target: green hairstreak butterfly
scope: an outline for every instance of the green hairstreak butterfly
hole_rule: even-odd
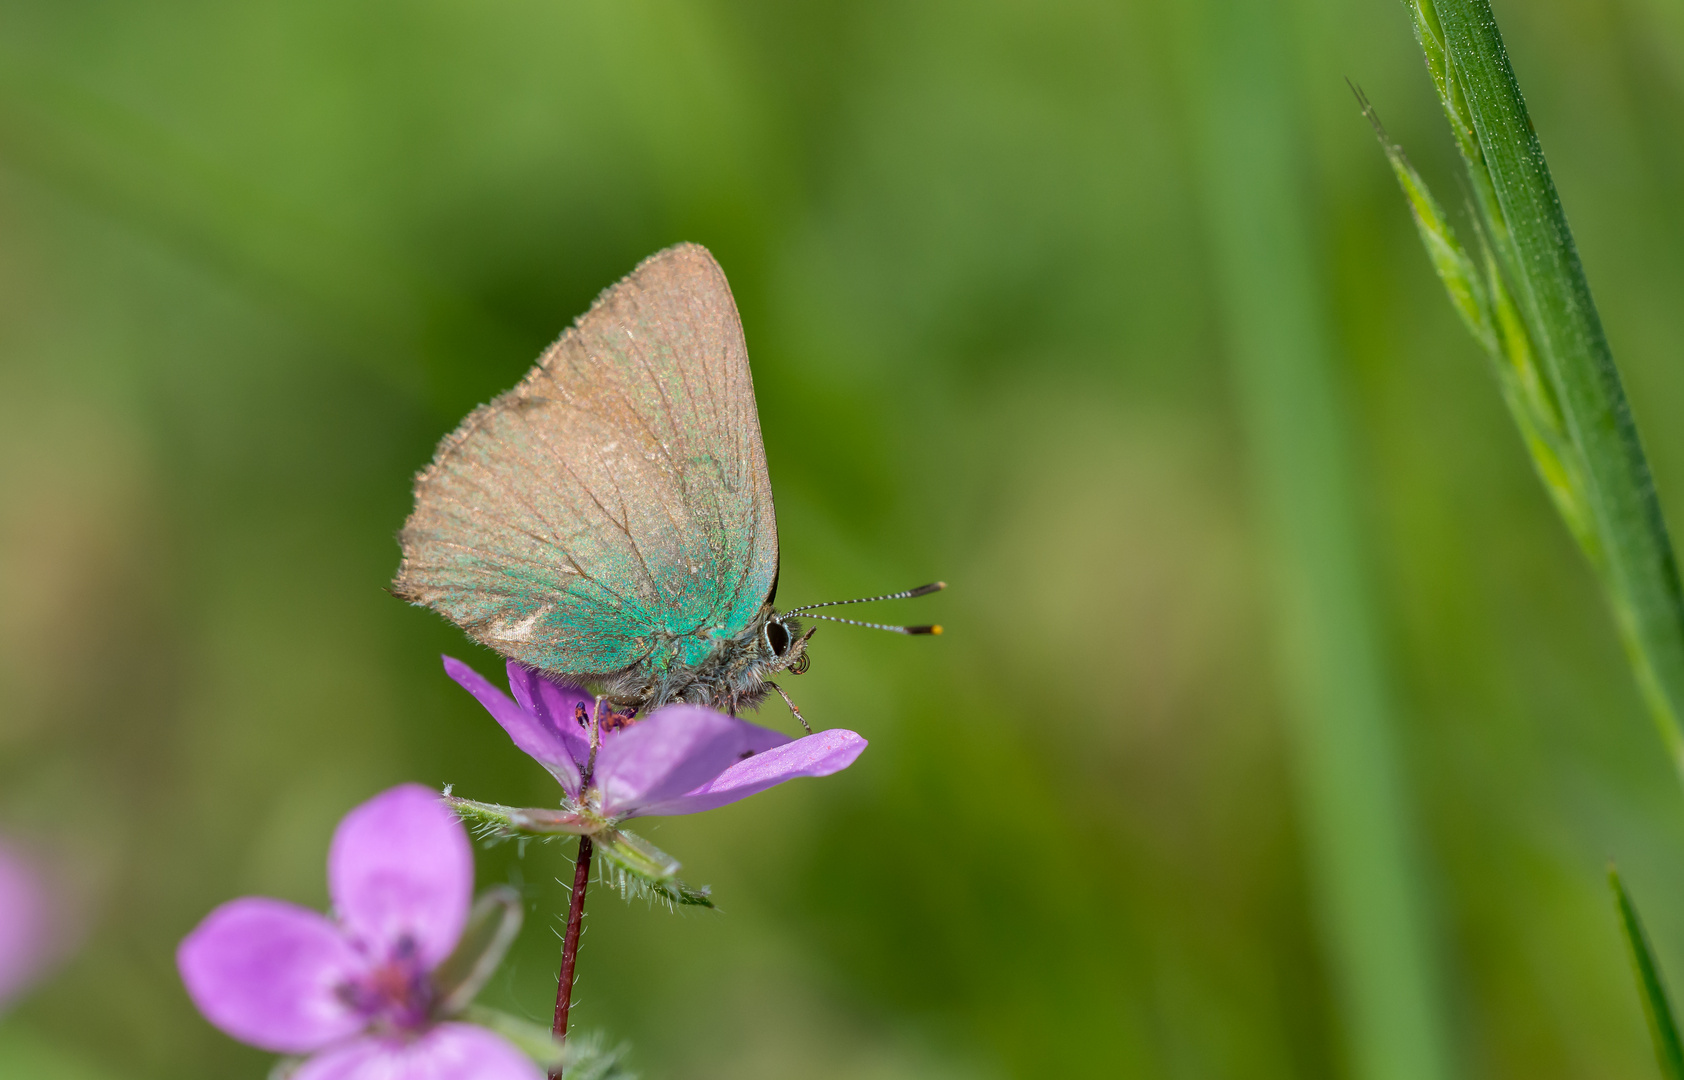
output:
[[[634,712],[681,700],[731,712],[758,705],[775,685],[773,675],[806,671],[811,630],[803,631],[798,617],[829,603],[776,612],[779,551],[773,500],[741,322],[723,271],[705,248],[684,243],[653,255],[599,297],[514,389],[475,411],[444,441],[415,484],[415,507],[400,535],[404,557],[393,588],[398,597],[439,611],[482,644],[561,681],[596,688],[613,706]],[[940,627],[861,624],[906,633],[940,633]],[[938,583],[869,600],[923,595],[944,587]]]

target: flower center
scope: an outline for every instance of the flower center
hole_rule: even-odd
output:
[[[414,1033],[424,1029],[430,1021],[434,994],[429,973],[420,960],[414,938],[404,934],[384,961],[376,965],[362,978],[345,983],[338,988],[338,995],[348,1006],[368,1019],[371,1028],[380,1031]]]
[[[635,708],[630,712],[621,714],[605,707],[599,714],[599,730],[605,733],[628,727],[637,721]],[[582,730],[589,730],[589,715],[582,703],[575,703],[574,720]]]

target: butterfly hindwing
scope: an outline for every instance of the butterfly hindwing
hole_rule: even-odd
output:
[[[515,389],[476,411],[442,443],[432,464],[416,481],[416,506],[401,535],[405,557],[394,589],[401,597],[436,608],[485,644],[521,662],[561,675],[604,675],[643,663],[658,675],[674,664],[694,665],[753,621],[772,586],[778,563],[773,505],[741,323],[724,274],[705,248],[683,244],[654,255],[600,297]]]

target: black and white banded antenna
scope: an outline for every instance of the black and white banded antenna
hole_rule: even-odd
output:
[[[909,635],[940,635],[943,628],[938,624],[910,626],[874,623],[826,615],[812,615],[807,613],[819,608],[880,601],[920,597],[945,589],[947,583],[939,581],[903,591],[865,598],[817,603],[793,608],[781,614],[786,617],[797,616],[806,619],[833,621],[845,624],[878,629]]]

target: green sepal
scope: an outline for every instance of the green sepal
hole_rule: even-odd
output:
[[[673,879],[681,865],[678,861],[639,836],[627,830],[614,829],[605,831],[593,839],[597,850],[608,857],[622,869],[652,882],[663,882]]]
[[[576,1035],[568,1035],[568,1041],[561,1052],[564,1059],[562,1066],[568,1075],[568,1080],[637,1080],[637,1074],[620,1062],[628,1049],[624,1042],[617,1046],[606,1046],[602,1031],[585,1031]]]
[[[520,931],[523,918],[523,903],[518,893],[508,885],[499,885],[488,890],[476,900],[463,933],[454,951],[434,970],[432,977],[435,993],[435,1015],[441,1019],[462,1014],[493,974]]]
[[[1634,905],[1626,892],[1614,866],[1610,864],[1608,876],[1636,974],[1644,1010],[1663,1077],[1667,1080],[1684,1080],[1684,1047],[1670,1004],[1663,977]]]
[[[557,1041],[548,1028],[506,1013],[481,1006],[472,1006],[466,1013],[466,1019],[501,1036],[546,1071],[563,1071],[569,1080],[636,1080],[636,1075],[620,1064],[628,1049],[624,1044],[605,1050],[603,1037],[597,1032],[570,1035],[565,1042]]]
[[[563,1050],[564,1069],[567,1080],[637,1080],[637,1074],[624,1066],[622,1060],[629,1048],[623,1043],[610,1048],[605,1046],[605,1039],[599,1031],[569,1035]]]
[[[515,837],[550,838],[559,835],[593,835],[607,826],[600,818],[568,809],[520,808],[482,802],[446,795],[444,800],[467,826],[481,837],[511,838]]]
[[[492,1031],[505,1039],[541,1067],[549,1071],[566,1067],[569,1063],[564,1045],[556,1040],[548,1028],[501,1011],[473,1004],[464,1012],[464,1019]]]
[[[619,891],[623,899],[648,898],[679,906],[714,907],[707,887],[692,887],[675,878],[681,863],[631,831],[615,828],[607,820],[573,809],[516,808],[446,795],[444,800],[473,831],[482,838],[550,839],[568,834],[592,837],[598,857],[597,872],[600,883]]]
[[[715,907],[707,887],[695,888],[675,878],[681,863],[635,834],[623,829],[608,829],[592,838],[598,857],[598,879],[604,884],[619,891],[623,899],[649,898],[680,906]]]

